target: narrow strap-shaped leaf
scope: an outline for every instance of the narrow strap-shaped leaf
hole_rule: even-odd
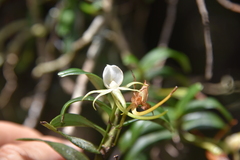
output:
[[[156,123],[164,127],[171,132],[175,131],[174,130],[174,129],[170,122],[169,122],[164,119],[163,120],[160,116],[160,118],[151,120],[151,121]]]
[[[158,48],[155,48],[150,51],[142,58],[140,62],[140,66],[146,71],[149,71],[149,69],[154,69],[154,66],[156,69],[156,65],[159,64],[164,61],[168,58],[172,58],[178,62],[184,70],[185,71],[187,72],[191,70],[190,64],[188,59],[186,55],[182,53],[169,48],[160,47],[156,47]]]
[[[139,137],[134,145],[132,145],[131,149],[129,149],[128,153],[126,155],[125,160],[132,160],[136,159],[139,154],[147,147],[150,145],[151,145],[162,140],[169,139],[172,137],[172,134],[166,130],[161,130],[163,131],[159,131],[147,134],[143,136]]]
[[[199,83],[195,83],[197,84],[193,84],[192,87],[191,85],[187,91],[186,95],[179,101],[178,102],[176,105],[176,118],[180,117],[184,113],[186,109],[186,105],[191,101],[198,92],[202,90],[202,85]]]
[[[22,138],[17,140],[30,141],[39,141],[44,142],[48,144],[50,146],[56,151],[63,157],[67,160],[89,160],[89,158],[87,156],[71,147],[61,143],[53,142],[39,139],[33,138]]]
[[[195,135],[188,132],[185,132],[182,134],[184,139],[189,142],[194,143],[195,145],[207,150],[216,155],[220,155],[225,153],[224,152],[217,144],[217,141],[209,138],[204,137],[200,137]]]
[[[213,98],[208,97],[208,98],[203,99],[199,100],[194,100],[188,103],[186,107],[186,112],[190,112],[198,110],[215,109],[219,111],[228,121],[231,121],[232,119],[232,117],[230,113],[226,110],[224,106],[215,99]]]
[[[205,111],[197,111],[199,112],[190,113],[183,116],[182,119],[183,122],[182,123],[183,130],[187,131],[197,129],[195,130],[206,128],[216,128],[221,129],[226,125],[222,119],[214,113]]]
[[[75,145],[85,150],[93,153],[100,154],[100,153],[97,148],[98,147],[95,147],[92,143],[80,138],[74,137],[67,135],[62,132],[57,130],[57,128],[56,128],[50,124],[45,121],[42,121],[41,124],[47,128],[61,135],[67,139]]]
[[[84,117],[80,115],[67,113],[64,115],[64,119],[62,123],[61,120],[62,116],[60,115],[56,116],[55,118],[51,120],[50,124],[55,127],[57,128],[69,126],[84,127],[90,127],[96,130],[104,136],[106,133],[104,129],[103,129],[99,126],[93,123]]]
[[[89,79],[96,89],[103,89],[104,87],[102,78],[101,78],[98,76],[92,73],[88,72],[86,72],[78,68],[70,68],[72,69],[68,69],[60,72],[57,74],[61,77],[63,77],[71,75],[75,75],[86,74],[86,75]]]
[[[122,153],[124,153],[130,149],[141,135],[155,131],[159,131],[163,129],[163,127],[155,123],[154,123],[150,121],[140,120],[131,125],[130,129],[125,132],[121,137],[119,141],[118,145]]]

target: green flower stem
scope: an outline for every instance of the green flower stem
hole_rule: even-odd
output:
[[[103,145],[103,144],[109,136],[110,129],[112,128],[112,121],[114,121],[115,114],[117,107],[115,107],[117,106],[113,107],[112,113],[109,119],[109,121],[106,129],[106,133],[101,142],[98,148],[98,150],[102,150],[101,149]]]
[[[113,140],[115,139],[118,129],[119,128],[115,126],[118,126],[119,117],[120,113],[121,113],[119,109],[116,109],[116,111],[112,113],[114,113],[113,123],[111,124],[112,126],[109,132],[108,131],[108,136],[105,140],[102,146],[105,150],[107,152],[113,145]]]
[[[117,142],[120,135],[120,133],[124,123],[127,116],[127,114],[123,114],[120,122],[118,126],[116,126],[117,130],[117,132],[115,140],[113,144],[113,146],[115,146]]]
[[[116,136],[112,135],[112,131],[114,127],[112,126],[116,126],[118,123],[119,116],[120,112],[116,105],[114,100],[112,96],[113,95],[109,95],[108,97],[110,104],[112,108],[112,112],[109,119],[109,122],[106,129],[106,134],[103,138],[98,148],[100,151],[103,147],[105,151],[106,152],[111,146],[111,142],[109,145],[108,143],[110,142],[107,143],[108,140],[109,142],[110,136],[114,136],[114,137]]]

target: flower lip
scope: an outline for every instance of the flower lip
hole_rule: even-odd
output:
[[[104,69],[103,74],[103,78],[104,86],[109,89],[113,89],[117,88],[122,84],[123,80],[123,73],[122,71],[118,66],[114,65],[107,65]]]

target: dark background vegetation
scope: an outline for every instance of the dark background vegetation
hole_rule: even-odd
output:
[[[233,79],[235,86],[232,90],[221,95],[205,93],[217,98],[232,114],[234,118],[239,119],[239,93],[240,67],[240,14],[227,9],[222,6],[215,0],[206,0],[205,2],[209,14],[211,37],[213,48],[213,54],[214,60],[213,65],[212,78],[208,80],[204,78],[205,70],[206,53],[204,39],[203,27],[200,14],[195,0],[179,0],[177,6],[176,19],[169,42],[168,47],[183,53],[188,56],[192,69],[190,73],[183,73],[186,78],[191,82],[199,82],[213,84],[218,84],[223,76],[228,75]],[[52,60],[64,54],[63,50],[54,48],[55,43],[52,47],[53,52],[48,55],[43,53],[39,53],[39,43],[44,39],[44,45],[51,42],[47,42],[51,38],[59,40],[65,39],[56,30],[50,27],[49,32],[43,37],[30,36],[15,52],[18,58],[17,63],[12,66],[6,65],[7,57],[11,52],[11,44],[16,39],[17,33],[12,34],[3,41],[0,36],[1,71],[0,74],[0,91],[5,87],[8,81],[14,80],[17,86],[10,95],[9,100],[5,105],[0,100],[0,119],[19,123],[23,123],[28,115],[29,108],[33,102],[34,97],[38,92],[37,86],[41,83],[41,78],[32,76],[32,69],[43,59]],[[168,4],[163,0],[116,0],[114,10],[119,20],[124,36],[132,54],[140,59],[150,50],[158,46],[159,41],[165,18]],[[27,1],[23,0],[0,0],[0,31],[11,23],[18,20],[22,19],[26,21],[26,30],[30,30],[35,23],[41,23],[46,24],[48,14],[50,9],[59,5],[61,1],[53,0],[47,0],[39,1],[39,14],[36,19],[31,12],[31,0]],[[49,121],[59,113],[63,104],[71,98],[71,93],[67,93],[62,87],[60,79],[57,75],[57,71],[73,67],[82,68],[86,54],[88,46],[78,51],[73,61],[68,65],[58,70],[48,74],[50,82],[43,92],[44,103],[41,115],[36,119]],[[101,73],[106,63],[112,64],[117,62],[117,65],[124,66],[121,60],[121,56],[115,45],[107,40],[99,57],[95,60],[96,66],[93,72],[101,76]],[[96,15],[88,14],[81,10],[79,6],[75,6],[77,10],[72,28],[71,35],[74,40],[78,39],[87,28]],[[83,114],[93,121],[100,121],[89,114],[95,110],[89,107],[90,109],[84,109]],[[12,67],[15,74],[12,79],[6,79],[7,71]],[[50,134],[47,130],[37,124],[35,127],[45,133]],[[168,60],[166,64],[178,68],[174,61]],[[233,128],[234,133],[240,130],[238,125]],[[72,0],[73,3],[79,4],[81,1]],[[167,80],[162,84],[169,87]],[[19,38],[18,43],[22,43],[23,38]],[[15,29],[9,28],[9,32]],[[1,94],[6,94],[2,90]],[[70,79],[74,80],[75,76]],[[61,43],[57,40],[56,43]],[[16,25],[15,28],[20,27]],[[101,13],[100,10],[97,14]],[[43,56],[49,56],[48,58]]]

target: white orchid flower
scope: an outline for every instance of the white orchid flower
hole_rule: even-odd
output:
[[[114,100],[118,100],[125,109],[126,107],[126,103],[124,98],[120,90],[126,90],[133,91],[137,91],[137,90],[129,88],[131,86],[135,84],[143,84],[139,82],[132,82],[127,85],[124,87],[120,87],[123,81],[123,73],[121,69],[118,66],[114,65],[107,65],[104,69],[102,77],[103,77],[103,81],[104,85],[107,89],[97,90],[91,91],[86,94],[83,98],[83,99],[90,95],[91,94],[95,93],[99,93],[99,95],[94,99],[93,103],[93,107],[95,108],[94,104],[97,99],[104,95],[111,93],[114,99]]]
[[[118,108],[121,111],[125,114],[133,118],[145,120],[149,120],[158,118],[162,116],[168,112],[166,111],[160,114],[153,116],[143,116],[151,112],[160,106],[170,98],[173,93],[177,88],[175,87],[173,91],[164,99],[160,102],[154,106],[150,108],[145,111],[139,112],[137,112],[136,108],[138,107],[136,103],[132,103],[129,107],[126,107],[126,102],[121,92],[121,91],[126,90],[135,92],[139,92],[141,96],[145,96],[143,92],[147,92],[145,93],[146,95],[148,91],[143,90],[145,89],[136,90],[138,89],[131,89],[130,87],[135,84],[139,84],[143,86],[143,88],[147,88],[148,84],[139,82],[132,82],[123,87],[121,87],[121,85],[123,81],[124,76],[122,71],[118,66],[114,65],[108,65],[104,68],[103,75],[103,80],[104,86],[108,89],[97,90],[91,91],[86,94],[83,98],[83,100],[88,96],[91,94],[95,93],[99,93],[99,95],[94,99],[93,103],[93,107],[96,109],[94,105],[95,105],[96,100],[102,96],[108,94],[112,94],[113,99],[114,103]],[[143,98],[140,102],[146,102],[147,98]],[[129,112],[130,108],[132,111],[132,113]],[[109,103],[113,104],[112,102]]]

